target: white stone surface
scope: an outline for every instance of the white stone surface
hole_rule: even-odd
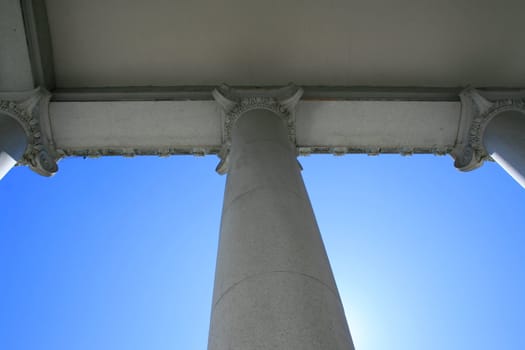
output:
[[[436,148],[445,148],[455,144],[460,112],[460,104],[456,102],[392,101],[302,101],[297,108],[297,142],[299,146],[344,146],[356,149],[377,148],[391,149]]]
[[[293,150],[289,142],[287,129],[282,120],[271,112],[263,110],[255,110],[245,113],[236,123],[232,132],[232,148],[224,201],[213,301],[209,343],[208,350],[239,349],[245,350],[288,349],[354,349],[330,266]]]
[[[0,180],[16,165],[17,161],[10,156],[7,152],[0,150]]]
[[[221,133],[222,125],[218,107],[214,101],[202,101],[198,102],[186,101],[137,101],[117,102],[54,102],[50,104],[50,122],[55,142],[57,148],[72,152],[86,150],[114,150],[123,153],[127,150],[141,150],[147,153],[152,150],[187,149],[206,147],[215,147],[221,144]]]
[[[0,113],[0,180],[10,170],[23,155],[27,145],[27,137],[21,125],[11,117]]]
[[[519,184],[525,188],[525,113],[514,111],[508,111],[496,116],[489,122],[486,128],[483,140],[487,151],[493,159],[513,177]]]

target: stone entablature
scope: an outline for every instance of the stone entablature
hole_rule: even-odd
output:
[[[221,159],[216,171],[224,174],[228,168],[228,156],[231,143],[231,128],[242,114],[254,109],[266,109],[280,116],[286,123],[291,141],[296,147],[297,154],[330,153],[337,155],[352,153],[366,153],[371,155],[389,153],[407,155],[418,153],[451,154],[458,169],[468,171],[477,168],[486,160],[491,160],[483,144],[483,136],[486,127],[495,116],[507,111],[525,112],[525,90],[492,90],[468,88],[459,93],[459,101],[406,101],[402,100],[320,99],[308,95],[302,100],[303,88],[291,85],[281,88],[233,88],[223,84],[209,93],[210,97],[193,99],[180,98],[159,101],[155,99],[127,100],[122,98],[117,101],[101,99],[91,96],[86,100],[80,92],[73,100],[51,99],[51,93],[41,88],[24,92],[0,92],[0,112],[18,121],[26,133],[28,146],[18,164],[27,165],[40,174],[49,176],[57,171],[57,159],[68,156],[96,157],[114,155],[124,156],[147,155],[168,156],[178,154],[206,155],[217,154]],[[190,140],[185,133],[192,135]]]

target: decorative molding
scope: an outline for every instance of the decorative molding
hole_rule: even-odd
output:
[[[303,94],[303,90],[292,84],[282,88],[272,89],[235,89],[223,84],[212,93],[215,100],[222,108],[223,125],[222,136],[222,148],[219,154],[221,160],[216,170],[219,174],[224,174],[228,171],[229,155],[231,144],[231,137],[232,129],[238,119],[247,112],[252,110],[263,109],[268,110],[281,117],[287,123],[289,138],[293,145],[296,145],[295,116],[295,107]]]
[[[198,157],[213,154],[219,154],[220,150],[219,148],[209,147],[175,147],[147,148],[104,148],[60,149],[56,149],[56,153],[60,158],[72,156],[74,157],[95,158],[106,156],[122,156],[126,157],[145,156],[153,156],[166,157],[174,155],[192,155]]]
[[[486,127],[493,118],[501,113],[508,111],[516,111],[525,112],[525,98],[512,98],[490,101],[486,98],[476,89],[469,87],[462,91],[460,96],[462,107],[460,123],[458,134],[458,143],[451,153],[455,159],[455,167],[462,171],[471,171],[481,166],[485,160],[492,160],[489,154],[487,153],[483,144],[483,137]]]
[[[381,147],[359,146],[354,146],[350,147],[346,146],[304,146],[298,145],[297,149],[299,156],[308,156],[312,154],[330,154],[336,156],[340,156],[350,154],[366,154],[369,156],[376,156],[384,154],[398,154],[406,156],[418,154],[433,154],[437,156],[442,156],[452,152],[452,147]]]
[[[55,153],[58,158],[69,157],[73,157],[96,158],[108,156],[124,156],[128,157],[143,156],[152,156],[167,157],[175,155],[191,155],[199,157],[209,155],[220,155],[222,149],[218,147],[202,146],[204,147],[175,147],[147,148],[120,148],[116,147],[108,148],[84,148],[80,149],[72,148],[65,149],[57,148]],[[312,154],[331,154],[336,156],[350,154],[366,154],[370,156],[374,156],[384,154],[400,154],[404,155],[423,154],[445,155],[451,153],[453,149],[450,147],[412,147],[410,148],[386,147],[340,146],[303,146],[297,145],[297,151],[299,156],[308,156]]]
[[[52,150],[51,135],[42,127],[43,121],[46,122],[48,118],[47,114],[48,106],[51,95],[47,90],[38,88],[22,97],[15,100],[7,99],[10,95],[6,94],[0,95],[0,112],[15,119],[23,128],[26,134],[28,144],[22,159],[17,163],[21,165],[28,165],[31,169],[40,174],[46,176],[50,176],[57,172],[58,168],[56,155]]]
[[[58,88],[53,90],[52,102],[82,101],[86,102],[97,101],[149,101],[172,100],[184,101],[188,100],[195,101],[213,101],[212,92],[217,86],[203,85],[181,85],[177,86],[154,86],[112,87]],[[445,88],[425,87],[397,87],[351,86],[309,86],[301,85],[304,92],[301,100],[306,101],[422,101],[459,102],[459,95],[464,88],[458,87]],[[525,87],[517,88],[489,88],[479,89],[488,99],[495,100],[512,97],[516,98],[525,96]],[[275,86],[237,86],[233,88],[241,90],[260,91],[264,89],[279,89]]]
[[[56,87],[54,65],[52,45],[45,0],[21,0],[20,2],[30,58],[34,85],[44,87],[48,90],[53,91]]]

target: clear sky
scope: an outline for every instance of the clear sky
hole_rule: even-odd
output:
[[[23,167],[14,168],[0,183],[0,350],[206,349],[220,217],[225,178],[213,172],[218,159],[213,156],[200,158],[179,156],[167,158],[152,157],[83,159],[73,158],[61,160],[59,172],[53,178],[44,178]],[[461,173],[454,168],[450,156],[375,156],[349,155],[344,157],[322,156],[302,157],[303,173],[343,301],[356,348],[360,350],[517,350],[525,348],[525,191],[496,164],[490,163],[473,172]]]

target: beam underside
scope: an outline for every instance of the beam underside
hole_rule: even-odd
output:
[[[49,111],[52,134],[56,149],[64,155],[97,156],[105,155],[176,154],[213,154],[219,152],[222,142],[222,121],[221,112],[214,101],[101,101],[95,102],[51,102]],[[460,102],[443,101],[439,102],[417,101],[300,101],[295,115],[296,127],[296,144],[301,154],[316,153],[448,153],[456,143],[460,114]]]

